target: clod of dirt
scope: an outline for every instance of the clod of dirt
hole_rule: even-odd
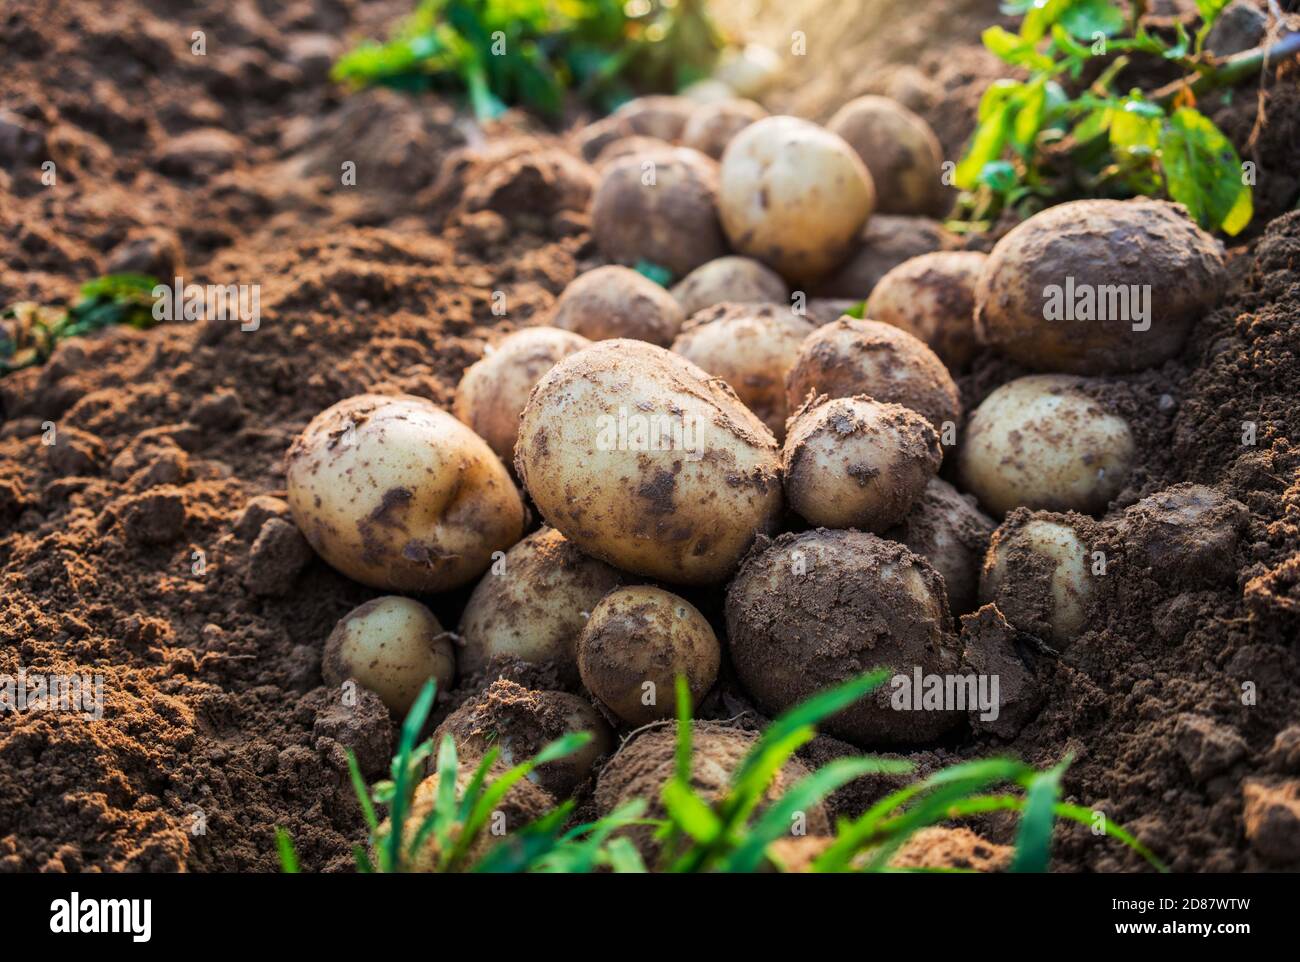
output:
[[[1199,484],[1179,484],[1150,496],[1127,508],[1117,523],[1120,535],[1127,546],[1127,561],[1144,566],[1154,578],[1168,585],[1189,588],[1205,587],[1231,579],[1236,572],[1236,555],[1239,539],[1250,521],[1247,507],[1216,490]]]
[[[122,499],[116,509],[128,539],[138,544],[166,544],[179,537],[186,520],[186,511],[183,497],[176,489],[160,490]]]
[[[1243,817],[1246,837],[1256,852],[1267,862],[1278,865],[1300,861],[1300,780],[1293,779],[1274,784],[1259,780],[1247,780],[1243,786]]]
[[[102,441],[91,433],[73,428],[56,429],[53,444],[46,446],[46,455],[50,468],[58,474],[65,476],[81,476],[95,474],[105,459],[105,447]]]
[[[287,520],[272,517],[265,521],[250,550],[245,583],[251,593],[258,596],[276,597],[288,594],[295,580],[314,556],[311,548],[296,526]]]
[[[236,536],[245,541],[250,541],[256,538],[265,523],[272,518],[288,520],[290,516],[290,508],[282,498],[266,495],[260,495],[250,499],[235,520],[232,527]]]
[[[995,604],[986,604],[974,613],[961,618],[961,637],[965,644],[963,667],[979,676],[998,678],[997,718],[981,717],[988,713],[978,707],[968,708],[967,717],[973,731],[990,733],[1008,739],[1013,738],[1037,712],[1041,706],[1044,695],[1028,647],[1017,642],[1017,632],[1009,625]]]
[[[1236,731],[1206,716],[1188,713],[1177,716],[1174,725],[1174,747],[1187,765],[1192,776],[1199,784],[1228,769],[1249,752],[1248,744]]]
[[[490,168],[482,178],[471,181],[464,195],[464,204],[469,211],[491,210],[511,220],[528,215],[552,216],[562,210],[582,211],[587,208],[596,185],[596,174],[590,167],[562,150],[551,148],[537,150],[509,158]]]
[[[1010,865],[1014,850],[1009,846],[991,843],[967,828],[932,826],[918,832],[903,845],[890,861],[891,867],[903,869],[946,869],[985,872],[998,872],[1006,870]]]
[[[350,750],[355,754],[361,773],[368,777],[374,777],[385,771],[388,765],[393,735],[393,725],[390,713],[377,694],[359,686],[351,691],[347,699],[342,698],[338,689],[329,690],[335,700],[318,708],[312,727],[312,734],[315,739],[314,748],[319,752],[334,755],[336,748],[340,751]]]

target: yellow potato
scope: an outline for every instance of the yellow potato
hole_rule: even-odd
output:
[[[672,288],[671,293],[681,306],[684,314],[688,317],[706,308],[723,303],[766,303],[789,304],[790,291],[781,276],[758,261],[744,257],[729,255],[708,262],[695,269]]]
[[[871,318],[906,330],[926,343],[952,371],[960,371],[968,364],[977,347],[974,329],[974,293],[987,256],[978,252],[951,251],[929,253],[907,260],[884,275],[871,292],[866,311]]]
[[[686,124],[682,134],[683,145],[697,150],[715,159],[720,158],[725,148],[738,132],[754,122],[768,116],[768,112],[760,105],[751,100],[734,98],[697,107]]]
[[[827,124],[827,128],[841,137],[854,148],[870,172],[878,193],[878,208],[882,213],[942,216],[956,196],[942,184],[942,150],[935,134],[923,119],[897,102],[886,97],[868,95],[854,99],[840,108]]]
[[[611,265],[594,269],[579,276],[568,285],[557,301],[550,321],[555,327],[574,332],[592,341],[623,337],[646,341],[664,347],[670,345],[682,326],[684,314],[677,301],[662,287],[638,272],[623,266]]]

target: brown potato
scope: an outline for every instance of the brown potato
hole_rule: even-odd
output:
[[[698,105],[689,98],[672,95],[648,95],[631,100],[618,107],[611,116],[626,123],[634,134],[652,137],[671,142],[680,141],[686,125]]]
[[[572,137],[573,145],[587,162],[594,164],[603,151],[618,141],[633,136],[634,132],[630,124],[626,119],[611,115],[597,120],[578,130]]]
[[[725,303],[765,303],[788,304],[790,295],[788,287],[779,274],[752,258],[729,255],[708,262],[695,269],[672,288],[671,293],[681,306],[687,317],[714,305]]]
[[[869,95],[854,99],[840,108],[827,124],[828,129],[846,140],[859,155],[870,172],[878,193],[878,208],[882,213],[942,216],[952,204],[955,194],[945,188],[941,180],[943,156],[937,137],[923,119],[897,102],[885,97]]]
[[[671,150],[673,145],[657,138],[636,135],[632,135],[612,141],[602,148],[592,164],[600,174],[614,162],[625,157],[634,155],[639,156],[656,151]]]
[[[979,574],[984,556],[996,523],[979,510],[973,497],[961,494],[951,485],[937,477],[931,479],[902,522],[884,533],[884,537],[904,544],[915,553],[927,559],[943,578],[951,610],[955,616],[977,608]]]
[[[750,124],[767,116],[768,112],[754,101],[741,98],[732,99],[707,104],[696,108],[685,126],[682,135],[683,145],[697,150],[715,159],[720,158],[725,148],[735,135]]]
[[[867,312],[872,319],[893,325],[907,331],[927,343],[953,372],[961,371],[967,366],[977,347],[974,329],[974,306],[975,288],[987,257],[984,253],[952,251],[926,254],[906,261],[889,271],[874,288],[868,301]]]
[[[624,266],[608,265],[583,273],[569,284],[556,302],[549,322],[556,327],[594,341],[616,338],[633,338],[666,347],[672,343],[684,322],[684,315],[677,301],[662,287],[638,272]]]
[[[920,217],[873,214],[855,242],[848,257],[835,271],[812,287],[813,296],[821,298],[849,298],[856,302],[869,296],[880,279],[890,270],[911,258],[935,251],[959,249],[961,240],[936,221]]]

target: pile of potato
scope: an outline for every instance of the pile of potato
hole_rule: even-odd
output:
[[[345,617],[327,643],[323,674],[333,684],[354,678],[400,715],[429,676],[446,692],[458,678],[488,682],[508,659],[550,667],[564,692],[546,696],[608,745],[605,725],[625,732],[674,715],[674,678],[684,676],[697,706],[728,663],[755,704],[775,714],[822,688],[871,668],[956,672],[963,655],[953,617],[995,600],[1012,624],[1061,648],[1088,627],[1091,527],[1121,494],[1143,456],[1130,423],[1108,402],[1108,377],[1174,357],[1190,324],[1213,304],[1224,283],[1223,252],[1174,205],[1151,201],[1066,203],[1022,222],[986,254],[956,250],[935,220],[950,203],[937,140],[921,118],[876,96],[848,103],[827,126],[766,113],[755,101],[651,97],[634,102],[578,133],[573,147],[600,172],[591,210],[592,235],[604,262],[576,277],[540,324],[506,335],[464,373],[450,414],[423,398],[369,394],[340,401],[313,420],[287,454],[288,497],[296,523],[318,554],[345,575],[385,593]],[[926,744],[961,722],[955,712],[893,712],[886,691],[832,718],[829,730],[864,747]],[[1149,324],[1048,320],[1044,289],[1072,285],[1145,285],[1156,308]],[[955,377],[987,348],[1039,373],[1009,381],[966,413]],[[814,315],[804,293],[836,276],[866,302],[866,318]],[[454,634],[415,599],[475,584]],[[590,754],[562,781],[568,791],[589,776],[598,759]],[[633,267],[667,268],[675,281],[666,289]],[[482,732],[461,745],[467,756],[482,751]],[[528,504],[545,524],[534,531]]]

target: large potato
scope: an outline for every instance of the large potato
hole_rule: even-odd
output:
[[[1051,207],[1020,224],[996,244],[984,268],[976,292],[976,332],[982,342],[995,346],[1010,359],[1033,369],[1083,374],[1133,371],[1157,365],[1177,355],[1192,324],[1215,305],[1227,281],[1223,253],[1218,242],[1195,225],[1180,205],[1148,199],[1078,201]]]
[[[795,360],[803,340],[815,329],[813,324],[786,306],[750,304],[721,304],[695,314],[672,345],[672,350],[688,359],[710,374],[723,378],[735,391],[741,401],[763,421],[778,440],[785,437],[785,423],[788,413],[785,391],[785,376]]]
[[[593,341],[622,337],[646,341],[665,347],[671,344],[682,326],[684,314],[677,301],[662,287],[638,272],[623,266],[609,265],[586,272],[569,284],[557,301],[550,320],[555,327],[574,332]]]
[[[678,583],[714,583],[726,579],[757,535],[774,529],[781,507],[780,457],[774,437],[727,385],[676,354],[637,340],[606,340],[557,364],[538,384],[523,414],[515,465],[535,503],[548,522],[583,551],[631,572]]]
[[[875,193],[870,174],[850,146],[839,137],[808,121],[784,115],[757,121],[738,132],[722,156],[719,212],[725,232],[736,251],[768,263],[790,281],[812,281],[826,274],[842,260],[875,207]]]
[[[589,345],[587,338],[566,330],[547,327],[535,327],[513,332],[496,345],[487,347],[484,357],[466,369],[458,386],[453,405],[453,413],[486,441],[499,458],[507,462],[512,458],[520,414],[535,383],[559,360]]]
[[[427,400],[411,396],[360,395],[339,402],[317,416],[291,446],[286,459],[287,497],[295,522],[317,553],[340,572],[366,585],[386,590],[432,592],[448,590],[472,581],[488,567],[493,552],[509,548],[524,534],[525,508],[507,470],[488,445],[468,427]]]
[[[854,99],[840,108],[827,124],[827,128],[841,137],[857,152],[870,172],[878,193],[878,208],[882,213],[942,216],[955,198],[942,185],[942,150],[935,134],[923,119],[897,102],[886,97],[869,95]]]
[[[935,251],[956,250],[961,243],[957,235],[945,229],[936,221],[920,217],[874,214],[855,241],[850,254],[837,269],[812,287],[813,296],[821,298],[848,298],[857,302],[870,295],[881,278],[890,270],[911,258]]]
[[[906,261],[889,271],[871,292],[866,312],[872,319],[893,325],[907,331],[927,343],[952,371],[961,371],[970,360],[977,346],[974,330],[974,304],[975,288],[987,257],[984,253],[951,251],[929,253]]]
[[[740,130],[768,115],[767,111],[760,105],[751,100],[734,98],[697,107],[685,126],[682,135],[683,145],[697,150],[715,159],[720,158],[726,146]]]
[[[779,274],[752,258],[729,255],[708,262],[695,269],[672,288],[671,293],[688,317],[706,308],[723,303],[789,303],[789,288]]]

